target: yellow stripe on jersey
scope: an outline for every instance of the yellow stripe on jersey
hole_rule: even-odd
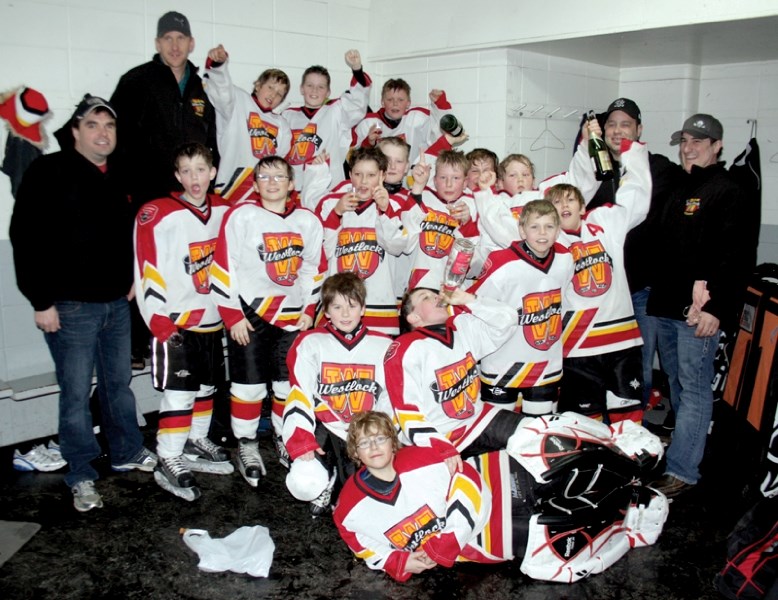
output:
[[[153,266],[146,262],[144,265],[143,280],[149,280],[157,284],[161,288],[166,290],[166,284],[163,277],[161,275]]]
[[[568,339],[573,332],[575,331],[578,324],[584,316],[584,311],[576,311],[573,316],[567,324],[563,331],[562,337],[562,341],[563,347],[567,344]]]
[[[397,317],[398,313],[397,309],[377,310],[366,310],[364,317]]]
[[[631,321],[618,325],[599,328],[595,327],[591,332],[590,330],[588,337],[595,337],[609,335],[616,333],[635,330],[638,326],[636,321]]]
[[[158,435],[165,434],[185,433],[190,431],[190,426],[184,426],[180,427],[160,428],[158,431]]]
[[[210,265],[210,276],[215,279],[219,281],[225,288],[229,288],[230,284],[230,277],[228,273],[221,268],[214,262]]]
[[[298,402],[303,405],[309,408],[312,408],[312,405],[310,401],[302,391],[296,386],[293,386],[287,398],[288,403]]]
[[[480,513],[482,498],[480,492],[472,480],[457,473],[452,481],[451,490],[451,495],[454,495],[457,491],[463,493],[470,501],[476,511]]]
[[[374,556],[375,554],[376,553],[368,549],[366,549],[360,552],[356,552],[355,555],[359,558],[366,560]]]

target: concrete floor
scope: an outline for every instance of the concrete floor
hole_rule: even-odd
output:
[[[284,485],[285,470],[276,462],[269,439],[263,438],[260,445],[270,473],[257,490],[250,488],[237,472],[229,476],[197,474],[203,496],[193,504],[177,499],[158,487],[149,473],[112,474],[105,460],[97,461],[102,478],[97,484],[106,506],[81,515],[73,509],[71,495],[62,482],[62,473],[19,473],[11,469],[11,448],[0,449],[0,519],[41,523],[41,530],[0,568],[0,597],[5,599],[66,598],[240,599],[247,598],[317,599],[323,598],[380,599],[583,599],[612,600],[689,599],[702,600],[722,598],[711,585],[714,575],[724,564],[727,534],[755,498],[759,449],[753,445],[756,437],[733,415],[718,416],[705,458],[702,482],[694,489],[673,502],[665,530],[655,546],[633,550],[604,573],[571,585],[535,582],[522,575],[517,564],[508,563],[490,567],[471,564],[430,571],[402,585],[356,561],[339,538],[330,518],[311,519],[306,505],[291,498]],[[181,540],[179,528],[207,529],[213,537],[224,537],[242,525],[266,525],[277,549],[268,579],[230,573],[204,573],[197,568],[198,557]],[[149,447],[154,448],[154,414],[144,432]]]

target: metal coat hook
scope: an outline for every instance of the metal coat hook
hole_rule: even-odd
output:
[[[579,110],[575,109],[562,116],[563,119],[565,119],[578,112],[578,111]]]
[[[547,114],[546,118],[551,118],[554,114],[560,110],[561,110],[561,106],[559,107],[558,107],[551,112]]]
[[[749,119],[748,118],[747,123],[751,125],[751,138],[756,138],[757,132],[757,119]]]
[[[540,105],[539,107],[529,113],[529,115],[533,115],[538,112],[545,107],[543,106],[545,105]]]

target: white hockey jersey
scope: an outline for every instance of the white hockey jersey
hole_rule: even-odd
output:
[[[353,272],[363,279],[367,289],[366,312],[362,321],[369,329],[396,336],[399,332],[399,311],[394,278],[396,270],[392,264],[407,246],[407,236],[401,220],[401,204],[390,197],[386,213],[380,210],[372,199],[362,203],[353,211],[349,211],[340,216],[333,210],[343,195],[352,191],[352,185],[340,186],[338,192],[326,195],[319,204],[317,211],[324,225],[324,250],[329,264],[329,274]]]
[[[217,141],[220,155],[220,162],[215,185],[217,191],[226,190],[234,187],[236,178],[245,176],[244,170],[253,168],[262,157],[273,155],[286,156],[289,151],[291,142],[291,131],[288,123],[282,116],[273,112],[263,110],[256,101],[254,96],[233,84],[228,71],[228,61],[217,66],[208,60],[204,78],[205,91],[216,112]]]
[[[499,475],[488,483],[497,487],[493,492],[482,475],[468,462],[464,463],[463,470],[452,475],[436,453],[428,448],[409,447],[400,449],[394,459],[394,468],[397,474],[396,484],[388,493],[382,494],[370,488],[364,481],[366,471],[363,467],[347,481],[341,493],[333,516],[340,535],[357,557],[363,559],[369,568],[384,571],[398,581],[407,581],[412,575],[405,570],[410,552],[422,550],[439,565],[450,568],[456,561],[475,561],[483,563],[495,563],[511,559],[511,514]],[[505,453],[490,453],[488,457],[497,462],[501,454],[506,465]]]
[[[626,170],[616,196],[618,204],[601,206],[584,215],[580,232],[562,232],[558,241],[568,247],[574,262],[575,275],[564,299],[565,308],[563,342],[565,356],[575,357],[598,355],[641,345],[642,341],[634,314],[623,258],[624,242],[629,230],[644,220],[650,204],[652,185],[646,146],[635,141],[629,150],[621,152],[622,166]]]
[[[570,254],[561,244],[555,244],[547,256],[539,261],[527,253],[523,242],[514,242],[510,247],[490,254],[483,272],[468,291],[481,297],[499,299],[518,312],[519,330],[494,352],[481,360],[481,380],[495,388],[493,392],[507,388],[527,388],[555,383],[561,379],[563,358],[562,339],[563,296],[571,281],[573,266]],[[530,414],[539,414],[526,406],[523,411]]]
[[[266,209],[256,200],[247,200],[233,207],[224,217],[210,273],[214,297],[225,325],[229,328],[253,313],[267,322],[287,330],[297,330],[296,324],[304,312],[313,319],[326,266],[322,248],[323,234],[321,222],[313,213],[290,202],[286,205],[286,212],[279,214]]]
[[[314,434],[317,420],[345,442],[349,425],[354,414],[371,410],[383,412],[391,416],[392,412],[387,393],[384,373],[383,358],[392,341],[388,336],[371,331],[362,324],[354,333],[345,334],[328,324],[305,332],[296,338],[287,356],[291,389],[285,404],[282,433],[284,442],[292,460],[318,447]]]
[[[426,187],[420,196],[412,195],[406,209],[402,214],[402,221],[407,233],[408,245],[405,252],[410,255],[411,271],[408,283],[408,289],[419,287],[440,288],[443,282],[447,258],[455,239],[461,237],[478,244],[479,231],[475,217],[462,226],[449,212],[449,204],[439,198],[432,188]],[[471,215],[475,213],[474,199],[468,194],[464,194],[456,202],[462,201],[471,209]]]
[[[345,91],[340,97],[329,101],[318,109],[309,109],[305,107],[288,108],[282,113],[291,128],[291,144],[286,159],[294,168],[296,180],[301,182],[303,165],[310,162],[314,157],[325,151],[330,155],[331,186],[336,185],[345,178],[343,167],[350,147],[351,129],[365,117],[372,81],[368,75],[364,74],[367,86],[362,85],[352,76],[349,90]]]
[[[456,454],[474,440],[491,420],[498,409],[484,404],[480,397],[480,381],[477,362],[498,348],[518,330],[516,311],[506,304],[489,298],[478,298],[466,307],[473,313],[463,312],[449,318],[444,325],[419,329],[399,336],[387,352],[385,366],[389,397],[401,429],[402,443],[433,447],[445,458]]]
[[[183,199],[181,193],[173,193],[170,197],[157,199],[144,205],[136,216],[134,276],[137,302],[141,315],[154,336],[164,341],[179,328],[200,332],[216,331],[223,327],[216,305],[211,294],[209,271],[213,259],[220,226],[229,206],[217,196],[208,196],[202,210]]]

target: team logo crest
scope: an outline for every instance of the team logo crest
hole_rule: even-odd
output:
[[[153,204],[145,204],[142,208],[138,214],[137,218],[139,225],[144,225],[153,221],[158,213],[158,207]]]
[[[511,207],[510,211],[515,220],[518,221],[522,212],[523,208],[523,206],[518,206],[514,207]]]
[[[548,291],[530,294],[524,297],[522,303],[522,310],[519,316],[519,322],[526,340],[531,347],[540,350],[548,350],[561,338],[562,328],[562,296],[560,288]]]
[[[302,263],[302,256],[304,247],[301,235],[295,232],[285,233],[263,233],[263,243],[259,244],[257,248],[260,260],[264,263],[267,275],[276,284],[284,286],[292,286],[297,278],[297,274]]]
[[[443,530],[446,525],[446,517],[438,517],[429,506],[425,504],[418,510],[387,530],[384,535],[395,548],[414,551],[423,545],[427,538]]]
[[[375,380],[375,366],[331,363],[326,362],[322,364],[320,379],[318,385],[318,396],[346,423],[350,423],[354,414],[374,409],[377,396],[382,392],[382,388]]]
[[[448,417],[462,420],[467,419],[475,413],[475,404],[478,400],[480,389],[480,379],[478,374],[476,361],[469,352],[464,359],[435,371],[436,380],[430,387],[435,396],[436,400]]]
[[[613,278],[612,261],[599,239],[589,242],[576,242],[571,245],[570,249],[574,262],[575,274],[573,280],[573,286],[577,294],[584,297],[594,297],[603,295],[611,287]]]
[[[446,257],[449,253],[454,241],[454,232],[459,223],[448,214],[430,209],[421,225],[420,238],[420,247],[423,253],[433,258],[441,258]]]
[[[305,128],[292,130],[292,141],[290,150],[286,160],[292,165],[301,165],[310,162],[314,157],[321,146],[323,141],[321,137],[317,135],[317,125],[313,123],[308,123]]]
[[[191,106],[196,116],[201,118],[204,116],[205,108],[205,99],[193,98],[191,100]]]
[[[266,156],[274,155],[276,150],[277,145],[278,127],[270,123],[265,123],[257,113],[251,112],[247,121],[248,132],[251,140],[251,144],[252,152],[255,158],[260,159]]]
[[[202,294],[208,294],[210,289],[209,272],[209,268],[213,260],[213,255],[216,244],[216,238],[205,242],[189,243],[189,255],[183,259],[184,267],[188,275],[192,277],[193,284],[197,293]]]
[[[339,231],[337,246],[335,250],[337,269],[339,273],[352,272],[356,274],[362,279],[366,279],[374,274],[385,255],[385,251],[378,243],[375,228],[346,228]]]
[[[700,198],[692,198],[686,200],[685,204],[684,215],[688,216],[692,215],[698,211],[700,206]]]

